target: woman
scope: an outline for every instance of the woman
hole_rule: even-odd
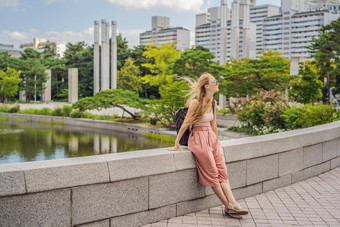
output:
[[[188,143],[188,147],[193,153],[196,159],[196,163],[198,171],[200,184],[207,186],[211,186],[213,190],[221,201],[225,206],[225,214],[238,219],[242,218],[242,215],[248,214],[248,211],[241,208],[241,207],[236,201],[232,193],[230,186],[222,148],[219,141],[218,136],[216,120],[216,100],[212,106],[213,94],[218,91],[218,82],[210,73],[203,73],[195,84],[193,84],[193,93],[187,102],[188,110],[187,114],[180,130],[179,131],[176,139],[174,148],[168,150],[175,151],[179,149],[182,150],[179,143],[180,139],[187,128],[193,126],[192,132],[189,137]]]

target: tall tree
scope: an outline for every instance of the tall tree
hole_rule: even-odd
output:
[[[309,103],[314,103],[316,99],[322,96],[321,90],[323,86],[323,82],[319,80],[319,76],[317,72],[316,66],[312,64],[309,60],[306,60],[305,63],[299,63],[299,71],[298,75],[290,82],[291,91],[290,89],[290,95],[294,97],[296,101],[306,104]]]
[[[220,92],[228,97],[243,97],[247,95],[254,95],[256,92],[266,90],[283,90],[288,86],[290,78],[289,69],[290,71],[290,61],[284,58],[281,52],[268,50],[270,51],[264,53],[257,59],[244,58],[238,61],[239,60],[232,59],[230,63],[226,63],[226,71],[221,73],[223,78],[220,84]]]
[[[190,49],[185,50],[174,63],[171,68],[173,72],[179,76],[187,76],[193,78],[197,78],[204,72],[210,73],[214,75],[218,75],[223,68],[219,67],[219,64],[213,61],[215,57],[208,49],[200,46]]]
[[[135,92],[138,93],[140,92],[142,88],[141,86],[142,84],[140,76],[141,72],[138,67],[134,65],[134,60],[133,62],[132,58],[127,58],[124,65],[118,73],[118,88],[125,90],[130,90]]]
[[[21,71],[16,71],[16,70],[8,67],[6,72],[0,70],[0,98],[1,102],[5,102],[6,98],[12,97],[14,94],[18,92],[18,85],[21,81],[20,75]]]
[[[340,92],[340,41],[340,17],[338,19],[323,27],[319,31],[319,38],[312,38],[312,44],[308,48],[311,55],[316,61],[317,65],[320,70],[321,79],[327,77],[327,90],[328,102],[329,104],[330,91],[330,87],[335,86],[336,88],[336,92]]]

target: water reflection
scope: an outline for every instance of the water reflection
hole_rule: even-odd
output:
[[[71,126],[55,126],[33,123],[21,123],[0,121],[0,164],[7,163],[30,161],[85,156],[129,151],[147,149],[172,146],[172,143],[159,141],[145,138],[145,137],[133,134],[118,132],[110,130],[87,129]]]

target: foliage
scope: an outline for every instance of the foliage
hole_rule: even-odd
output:
[[[18,113],[25,114],[31,114],[46,115],[50,115],[52,114],[52,110],[50,108],[46,107],[45,108],[39,109],[30,108],[28,109],[18,111]]]
[[[96,93],[94,97],[88,97],[81,99],[72,106],[74,109],[87,110],[107,108],[118,107],[122,109],[130,115],[135,119],[137,119],[137,116],[128,110],[125,106],[128,106],[134,108],[145,110],[146,108],[145,104],[147,103],[147,100],[141,100],[135,92],[127,90],[117,89],[107,90]]]
[[[125,90],[130,90],[135,92],[138,93],[142,90],[142,84],[140,76],[141,72],[138,67],[134,65],[134,62],[131,57],[127,58],[124,65],[118,73],[117,78],[118,76],[118,88]]]
[[[0,112],[6,112],[4,113],[8,112],[11,107],[10,106],[5,104],[1,104],[0,107]]]
[[[298,108],[297,106],[293,105],[285,109],[283,115],[285,122],[286,127],[292,129],[304,128],[303,127],[303,123],[302,116],[304,113],[304,109],[302,108]]]
[[[247,95],[253,95],[257,92],[271,90],[284,90],[288,85],[290,78],[289,72],[290,66],[289,60],[285,59],[280,52],[268,50],[270,51],[261,53],[264,54],[257,59],[244,58],[239,61],[234,59],[232,59],[230,63],[226,63],[225,72],[222,72],[222,81],[220,81],[220,92],[228,97],[244,97]]]
[[[322,80],[327,77],[328,82],[327,87],[329,92],[330,88],[331,87],[335,86],[337,92],[340,92],[340,69],[339,71],[340,63],[340,17],[338,19],[323,27],[319,30],[319,34],[318,38],[313,38],[311,44],[308,48],[311,55],[315,60],[317,66],[320,70],[320,79]],[[326,97],[329,97],[328,93]]]
[[[305,63],[299,63],[299,74],[291,81],[290,82],[291,89],[290,91],[290,95],[294,97],[296,101],[300,102],[301,103],[314,103],[314,101],[322,96],[321,89],[323,87],[323,83],[317,78],[319,78],[316,67],[308,60],[307,59]]]
[[[165,84],[169,82],[168,77],[172,72],[169,66],[174,63],[176,59],[180,56],[180,51],[176,50],[173,43],[163,44],[159,46],[156,46],[152,44],[146,47],[146,50],[143,55],[149,59],[153,59],[155,63],[146,63],[141,65],[147,68],[150,72],[150,74],[145,75],[142,79],[144,83],[148,83],[152,86],[160,86]]]
[[[77,109],[76,109],[72,111],[70,115],[70,117],[75,118],[82,118],[84,116],[83,112]]]
[[[12,97],[14,94],[18,92],[18,85],[21,81],[22,80],[20,77],[21,71],[16,71],[16,70],[8,67],[6,72],[0,70],[0,100],[1,102],[5,102],[6,98]]]
[[[8,113],[17,113],[20,109],[20,105],[18,104],[13,105],[15,106],[10,107],[10,110],[9,108]]]
[[[285,128],[284,119],[282,115],[285,109],[288,105],[288,101],[280,96],[280,93],[273,90],[269,91],[261,91],[257,93],[249,99],[243,98],[239,98],[238,102],[234,103],[234,110],[238,116],[238,119],[243,122],[246,122],[248,126],[255,127],[261,130],[261,128],[265,127],[269,129],[281,129]]]
[[[210,74],[215,75],[219,75],[219,73],[223,68],[219,66],[216,62],[213,61],[215,57],[208,49],[201,46],[197,46],[197,47],[190,49],[185,50],[180,56],[174,63],[171,67],[173,73],[179,76],[187,76],[196,79],[204,72],[212,73]]]
[[[57,108],[53,110],[52,113],[53,116],[63,116],[63,112],[62,108]]]
[[[68,117],[70,116],[70,112],[71,113],[73,109],[72,110],[72,106],[66,105],[65,104],[62,108],[62,110],[63,116]]]
[[[118,34],[117,37],[117,70],[120,70],[123,66],[126,60],[129,56],[130,54],[130,50],[128,46],[128,43],[125,37],[121,37],[123,36],[120,34]],[[111,49],[111,41],[109,43]],[[111,54],[111,51],[110,52]]]

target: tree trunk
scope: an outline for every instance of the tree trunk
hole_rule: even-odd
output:
[[[115,105],[118,107],[122,109],[130,115],[131,115],[131,117],[135,120],[137,120],[137,117],[132,113],[126,109],[122,106],[118,105]]]

